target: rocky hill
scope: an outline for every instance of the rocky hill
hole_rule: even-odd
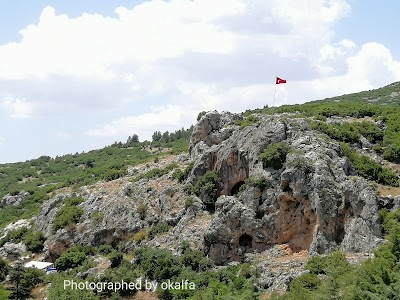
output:
[[[27,253],[24,240],[11,239],[9,233],[24,227],[44,235],[44,248],[40,251],[41,259],[55,261],[66,253],[67,249],[77,245],[97,247],[109,245],[128,256],[138,248],[168,249],[177,256],[182,255],[182,244],[188,242],[191,249],[198,251],[211,260],[215,270],[227,265],[248,263],[258,271],[253,282],[258,291],[285,291],[293,279],[303,274],[307,257],[329,254],[337,250],[344,251],[354,264],[373,256],[373,251],[385,241],[381,212],[395,211],[399,206],[397,163],[399,159],[396,118],[400,113],[396,107],[400,88],[397,83],[390,86],[389,104],[381,99],[379,106],[363,94],[360,100],[349,101],[348,96],[296,106],[263,109],[237,114],[213,111],[201,114],[191,136],[188,154],[166,154],[128,168],[125,175],[113,180],[102,180],[73,190],[66,188],[52,191],[50,197],[41,204],[39,214],[32,219],[11,224],[3,230],[0,254],[11,261]],[[21,205],[29,194],[26,190],[2,197],[2,208]]]

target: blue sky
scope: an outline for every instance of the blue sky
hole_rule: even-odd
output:
[[[154,130],[171,131],[192,125],[201,110],[228,110],[236,112],[272,104],[275,75],[287,79],[288,83],[277,87],[276,105],[302,102],[379,87],[400,80],[400,43],[397,37],[397,15],[400,10],[400,2],[388,0],[384,2],[353,0],[188,0],[152,1],[124,0],[48,1],[44,0],[26,1],[2,1],[0,5],[0,163],[22,161],[44,155],[54,156],[91,150],[119,141],[124,141],[135,132],[141,140],[150,139]]]

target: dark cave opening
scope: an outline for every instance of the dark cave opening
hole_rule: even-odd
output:
[[[231,192],[230,194],[233,195],[237,195],[239,193],[241,185],[242,186],[245,182],[243,181],[241,181],[237,183],[232,187]]]
[[[239,245],[245,247],[251,248],[252,246],[252,238],[251,236],[247,234],[242,234],[244,235],[240,236],[239,241]]]

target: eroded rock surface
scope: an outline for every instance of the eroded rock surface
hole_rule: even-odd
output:
[[[218,135],[211,120],[218,119],[214,114],[203,116],[196,128],[213,128],[207,135],[197,135],[191,148],[190,155],[195,162],[191,179],[194,184],[208,170],[213,170],[224,181],[215,208],[215,216],[204,237],[205,250],[216,263],[222,264],[230,261],[243,259],[245,253],[264,250],[273,245],[286,243],[295,251],[308,250],[312,254],[319,254],[339,249],[355,252],[370,251],[381,242],[381,230],[378,218],[378,199],[374,187],[364,179],[356,176],[349,160],[342,155],[339,144],[310,129],[305,119],[292,119],[288,116],[259,116],[260,121],[241,130],[232,122],[225,121],[224,130],[230,129],[233,134],[217,143],[210,143],[210,135]],[[278,142],[285,142],[291,148],[283,168],[279,170],[264,168],[259,156],[267,146]],[[237,185],[241,185],[248,177],[265,178],[266,184],[262,187],[248,187],[238,193]]]
[[[339,249],[351,252],[369,252],[382,242],[378,214],[379,207],[397,208],[398,204],[394,199],[380,199],[371,183],[357,176],[348,158],[344,156],[338,143],[321,134],[311,130],[307,121],[289,114],[273,115],[254,115],[259,120],[241,129],[237,122],[246,117],[238,114],[213,112],[205,113],[194,128],[188,157],[184,155],[175,158],[175,162],[188,165],[188,158],[194,164],[186,182],[180,183],[173,179],[170,173],[154,179],[131,180],[153,167],[163,168],[172,161],[165,161],[132,167],[128,176],[109,182],[100,182],[92,186],[82,188],[75,194],[60,194],[45,202],[36,221],[36,229],[43,231],[48,239],[45,249],[56,257],[73,244],[87,244],[92,245],[125,243],[126,250],[142,245],[177,249],[182,241],[189,240],[194,247],[201,249],[217,264],[225,264],[231,261],[243,261],[247,254],[265,251],[276,245],[285,244],[294,252],[305,251],[310,254],[320,254]],[[85,212],[79,223],[53,232],[52,223],[65,198],[73,195],[80,195],[85,201],[78,206]],[[200,198],[190,194],[190,184],[194,185],[209,170],[214,171],[222,180],[213,211]],[[291,148],[282,168],[278,170],[264,166],[259,156],[268,146],[278,142],[284,142]],[[137,233],[147,234],[151,228],[160,223],[165,223],[172,227],[170,231],[157,235],[152,239],[137,239]],[[250,178],[263,184],[244,184]],[[140,208],[144,208],[145,214],[140,214]]]

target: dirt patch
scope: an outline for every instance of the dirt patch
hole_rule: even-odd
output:
[[[145,291],[140,291],[132,298],[130,299],[135,300],[157,300],[159,299],[156,294],[156,293],[149,292]]]
[[[47,284],[43,284],[34,288],[32,291],[33,298],[37,300],[42,300],[47,299],[48,293],[48,286]]]
[[[385,197],[390,196],[390,195],[394,197],[400,195],[400,187],[395,187],[380,185],[379,184],[377,189],[379,194],[379,195]]]

